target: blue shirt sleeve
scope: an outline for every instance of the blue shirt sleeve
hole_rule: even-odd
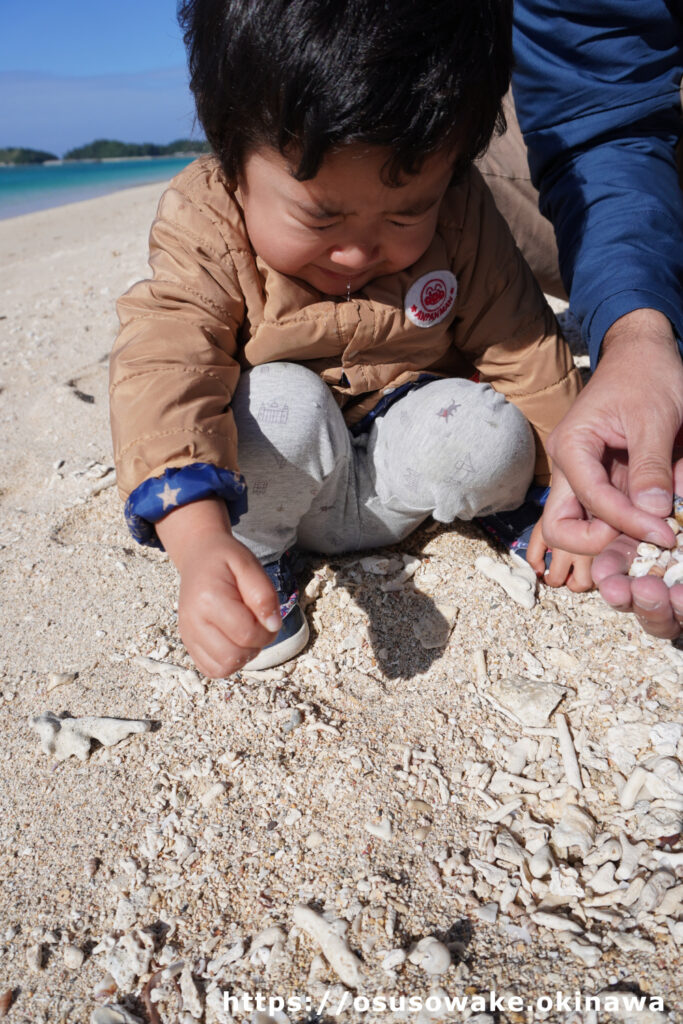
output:
[[[604,334],[615,320],[636,308],[654,308],[670,319],[683,354],[683,197],[678,182],[674,149],[681,127],[680,82],[683,72],[683,27],[679,11],[665,0],[572,0],[516,0],[514,37],[516,69],[512,79],[517,112],[527,145],[532,178],[540,192],[541,211],[552,221],[557,237],[563,280],[589,346],[592,366],[596,364]]]
[[[194,463],[184,467],[166,469],[161,476],[147,479],[130,494],[125,505],[124,514],[130,533],[137,542],[146,546],[162,548],[154,524],[175,508],[206,498],[222,498],[226,504],[231,523],[235,525],[247,510],[247,489],[245,481],[241,474],[206,463]]]

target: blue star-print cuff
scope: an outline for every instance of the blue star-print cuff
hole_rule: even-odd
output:
[[[196,463],[184,467],[167,469],[161,476],[146,480],[131,493],[125,505],[124,514],[130,533],[137,542],[144,545],[163,549],[153,525],[172,509],[207,497],[221,497],[225,502],[233,526],[247,510],[247,491],[245,479],[238,473],[204,463]]]

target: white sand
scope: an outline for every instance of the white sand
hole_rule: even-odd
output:
[[[316,946],[292,927],[292,908],[301,900],[348,921],[347,941],[363,960],[367,983],[358,995],[427,995],[435,984],[453,997],[495,991],[531,1001],[558,992],[592,995],[609,986],[660,995],[673,1015],[681,1010],[680,905],[644,914],[615,903],[598,919],[591,913],[586,871],[576,850],[560,861],[557,885],[582,883],[583,895],[564,898],[525,881],[515,902],[495,924],[479,919],[480,906],[500,901],[502,888],[466,866],[469,859],[492,860],[492,842],[503,826],[484,819],[507,796],[481,797],[473,762],[505,768],[508,748],[523,730],[480,696],[483,649],[490,679],[536,673],[570,688],[564,704],[587,787],[579,798],[602,833],[640,838],[646,813],[664,805],[671,845],[680,852],[680,800],[673,794],[625,812],[617,793],[634,764],[654,755],[652,727],[682,721],[683,654],[671,644],[646,638],[632,619],[611,613],[596,597],[544,591],[532,612],[523,611],[473,568],[475,558],[492,550],[476,529],[423,528],[400,548],[422,560],[414,582],[396,593],[379,589],[385,577],[363,572],[354,557],[310,564],[326,581],[322,593],[309,609],[315,638],[305,658],[261,680],[232,678],[188,694],[177,682],[149,674],[135,656],[152,654],[171,664],[190,666],[175,629],[175,573],[163,554],[138,548],[127,534],[114,486],[91,492],[112,477],[107,405],[107,356],[116,332],[114,298],[146,271],[146,238],[161,186],[152,185],[0,223],[0,419],[3,445],[0,495],[2,778],[0,785],[0,992],[14,990],[8,1021],[86,1024],[97,1003],[92,989],[105,976],[107,951],[93,951],[141,928],[155,954],[147,972],[112,995],[147,1020],[139,992],[154,965],[182,958],[206,992],[218,981],[227,993],[309,995],[315,1003],[338,979],[324,963],[309,976]],[[92,755],[89,761],[58,761],[42,752],[28,719],[45,711],[154,720],[156,730]],[[431,934],[452,943],[454,965],[438,980],[408,962],[389,975],[380,967],[384,954]],[[588,968],[556,933],[531,922],[527,914],[540,905],[581,924],[596,949],[597,964]],[[424,650],[411,628],[436,602],[459,609],[447,648]],[[533,798],[503,822],[523,843],[522,828],[556,820],[562,808]],[[551,736],[546,760],[526,771],[532,781],[564,784],[561,750]],[[249,951],[249,940],[270,924],[290,935],[280,957]],[[159,1018],[165,1022],[202,1019],[187,992],[184,1016],[170,986]],[[592,1021],[564,1010],[526,1016],[507,1010],[499,1020]],[[388,1021],[401,1017],[360,1007],[339,1020]],[[246,951],[222,968],[207,963],[242,939]],[[641,875],[650,877],[658,841],[651,824]],[[66,943],[86,951],[82,968],[65,967]],[[612,941],[617,930],[636,938],[644,949],[626,952]],[[48,692],[50,672],[77,673],[76,679]],[[383,841],[365,829],[389,818],[392,837]],[[26,951],[39,944],[42,969],[30,971]],[[519,868],[498,859],[497,868],[519,878]],[[205,806],[201,796],[220,781],[214,801]],[[91,879],[85,867],[92,856],[101,862]],[[417,794],[430,809],[408,804]],[[426,1019],[461,1020],[454,1013]]]

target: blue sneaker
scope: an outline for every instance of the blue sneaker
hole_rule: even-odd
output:
[[[474,521],[510,552],[512,556],[526,563],[528,547],[532,531],[541,516],[550,488],[532,485],[529,489],[522,505],[514,510],[495,513],[484,517],[476,517]],[[545,557],[546,568],[550,566],[552,554],[548,551]]]
[[[285,552],[278,561],[266,564],[262,567],[277,590],[282,621],[281,629],[273,641],[261,650],[257,656],[243,666],[245,670],[256,671],[271,668],[283,664],[301,652],[308,642],[309,636],[308,622],[298,603],[299,593],[292,569],[290,552]]]

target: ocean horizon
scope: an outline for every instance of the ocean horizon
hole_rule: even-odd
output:
[[[194,156],[177,157],[132,157],[98,161],[90,160],[57,162],[35,165],[0,165],[0,220],[91,198],[139,185],[170,179],[197,157]]]

